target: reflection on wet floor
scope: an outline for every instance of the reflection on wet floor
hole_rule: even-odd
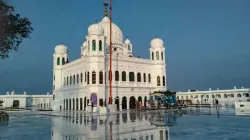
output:
[[[169,140],[169,126],[177,125],[178,114],[168,114],[164,112],[152,112],[150,113],[138,111],[126,111],[128,112],[118,113],[113,115],[105,116],[99,116],[91,115],[83,113],[75,112],[65,112],[65,117],[54,117],[52,120],[52,140],[56,140],[60,139],[65,140],[85,140],[92,139],[115,140]]]
[[[80,111],[62,112],[50,112],[10,113],[10,122],[6,125],[0,125],[0,140],[78,140],[89,140],[93,139],[98,140],[152,140],[195,140],[193,139],[202,140],[215,140],[219,139],[228,140],[249,140],[250,134],[250,129],[248,124],[250,123],[250,117],[245,115],[250,111],[237,111],[237,110],[226,108],[221,108],[218,113],[215,109],[208,109],[190,108],[182,112],[185,114],[170,114],[162,110],[160,111],[150,111],[144,112],[132,110],[113,114],[108,116],[86,113]]]

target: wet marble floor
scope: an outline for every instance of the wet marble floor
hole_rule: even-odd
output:
[[[238,115],[234,109],[221,108],[219,112],[213,109],[191,109],[184,111],[184,114],[169,114],[163,111],[149,111],[145,112],[137,111],[125,111],[115,114],[105,116],[101,116],[80,112],[45,112],[15,113],[10,113],[10,120],[8,124],[0,124],[0,140],[89,140],[93,139],[108,140],[167,140],[226,140],[249,140],[250,136],[250,116],[246,115]]]

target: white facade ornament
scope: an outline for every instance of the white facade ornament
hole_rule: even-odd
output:
[[[8,92],[6,92],[6,95],[10,95],[10,93]]]
[[[12,90],[11,95],[15,95],[15,92],[13,91]]]
[[[24,91],[23,95],[27,95],[26,91],[25,93]]]
[[[237,89],[235,85],[234,88],[235,89]]]

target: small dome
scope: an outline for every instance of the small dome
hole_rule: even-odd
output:
[[[163,47],[164,45],[164,44],[163,40],[160,39],[156,37],[157,38],[153,39],[150,43],[151,47],[155,48],[156,47]]]
[[[125,44],[130,44],[130,40],[128,39],[126,39],[125,42]]]
[[[104,28],[100,25],[97,23],[90,25],[88,29],[88,34],[91,35],[103,35],[104,33]]]
[[[67,47],[65,45],[59,44],[61,45],[57,45],[55,48],[55,53],[59,54],[63,54],[68,52]]]

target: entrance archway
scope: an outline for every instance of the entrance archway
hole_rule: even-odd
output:
[[[140,95],[138,98],[139,103],[140,102],[142,102],[142,97]]]
[[[144,107],[146,107],[147,100],[147,96],[145,96],[144,99]]]
[[[80,109],[78,108],[79,106],[79,102],[77,97],[76,100],[76,110]]]
[[[135,109],[136,107],[136,100],[134,96],[131,96],[129,101],[130,109]]]
[[[115,102],[115,104],[117,105],[117,109],[119,112],[119,97],[117,95]]]
[[[19,108],[20,102],[19,100],[14,100],[13,103],[13,108]]]
[[[122,98],[122,109],[127,109],[127,100],[125,96]]]
[[[68,99],[66,99],[66,110],[68,110]]]
[[[71,110],[71,99],[69,99],[69,110]]]
[[[73,98],[73,110],[75,110],[75,98]]]
[[[103,105],[103,99],[99,99],[99,106],[103,107],[104,103]]]
[[[93,101],[93,105],[97,105],[97,95],[94,93],[92,93],[91,96],[90,100],[91,100],[92,103]]]
[[[87,102],[87,100],[85,96],[84,98],[84,110],[86,110]]]
[[[84,109],[82,107],[83,103],[82,102],[82,98],[80,98],[80,110]]]

